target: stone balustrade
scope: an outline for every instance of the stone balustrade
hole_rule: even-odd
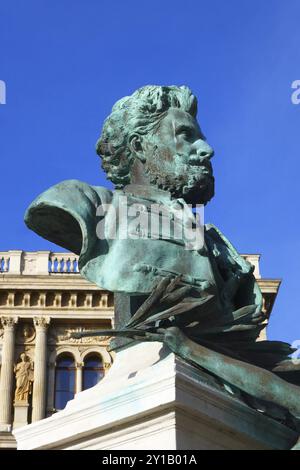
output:
[[[4,273],[9,272],[10,258],[9,252],[0,252],[0,273]]]
[[[78,256],[74,254],[62,253],[50,253],[49,258],[49,273],[53,274],[60,273],[70,273],[74,274],[79,273],[78,262]]]
[[[72,253],[66,253],[45,251],[29,252],[18,250],[12,250],[4,252],[0,252],[0,274],[27,275],[48,275],[79,274],[78,260],[79,256]],[[242,256],[254,266],[254,274],[257,279],[261,279],[259,268],[260,255],[256,254],[242,254]]]
[[[19,275],[46,275],[69,274],[79,274],[78,261],[78,256],[72,253],[63,253],[46,251],[28,252],[20,250],[12,250],[4,252],[0,252],[0,274]]]

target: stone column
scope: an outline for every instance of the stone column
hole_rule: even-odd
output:
[[[82,369],[84,365],[84,363],[82,362],[80,362],[76,364],[76,389],[75,387],[76,393],[78,393],[82,391],[83,384],[82,381],[83,380],[82,373]]]
[[[33,394],[32,409],[32,422],[42,420],[45,416],[46,394],[46,382],[47,360],[47,328],[50,322],[50,317],[35,317],[33,319],[36,331],[35,349],[34,372]]]
[[[0,382],[0,431],[10,431],[11,428],[12,418],[13,382],[14,378],[13,374],[14,364],[14,355],[15,333],[15,326],[17,322],[17,317],[2,317],[1,322],[4,329],[2,356],[2,362]]]
[[[54,411],[55,390],[55,362],[51,361],[48,364],[48,373],[47,400],[46,413],[46,417],[48,417],[52,415]]]

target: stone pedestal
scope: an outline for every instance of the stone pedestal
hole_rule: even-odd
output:
[[[27,402],[21,401],[16,401],[14,404],[14,418],[13,429],[27,425],[28,421],[28,410],[29,406]]]
[[[95,387],[77,394],[73,400],[68,403],[65,409],[48,418],[14,431],[19,449],[62,449],[151,450],[245,449],[289,449],[296,442],[297,434],[279,423],[250,408],[234,396],[224,390],[218,382],[204,372],[182,361],[159,343],[140,343],[117,352],[114,364],[105,378]]]

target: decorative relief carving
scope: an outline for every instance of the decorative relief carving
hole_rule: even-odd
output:
[[[2,316],[1,318],[1,322],[4,329],[6,328],[10,328],[14,327],[18,320],[18,319],[19,318],[15,317]]]
[[[21,325],[20,329],[18,331],[17,338],[17,342],[22,344],[26,344],[31,343],[34,341],[36,334],[35,330],[31,325],[25,324],[26,325]]]
[[[47,328],[50,322],[50,317],[34,317],[33,320],[34,324],[36,328],[40,327],[41,328]]]
[[[71,329],[67,328],[63,326],[61,327],[54,327],[50,330],[48,338],[48,342],[51,346],[51,344],[70,344],[79,345],[84,344],[91,345],[89,344],[96,345],[107,345],[108,341],[110,340],[110,336],[102,337],[98,336],[92,337],[85,337],[78,339],[70,338],[70,333],[75,332],[81,332],[89,330],[90,332],[90,328],[79,327]]]

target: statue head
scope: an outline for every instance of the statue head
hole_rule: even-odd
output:
[[[32,334],[30,327],[27,325],[25,325],[23,329],[23,334],[24,338],[27,338],[25,339],[29,338]]]
[[[20,358],[22,362],[26,362],[28,361],[28,357],[25,353],[21,353],[20,356]]]
[[[115,184],[116,188],[122,188],[130,183],[141,184],[149,184],[170,192],[173,197],[183,197],[188,204],[207,203],[214,196],[214,181],[210,159],[213,155],[213,149],[208,145],[196,120],[197,110],[197,100],[188,87],[166,86],[146,86],[137,90],[130,96],[122,98],[114,106],[110,115],[105,121],[101,136],[97,143],[97,154],[102,157],[102,166],[110,180]]]

